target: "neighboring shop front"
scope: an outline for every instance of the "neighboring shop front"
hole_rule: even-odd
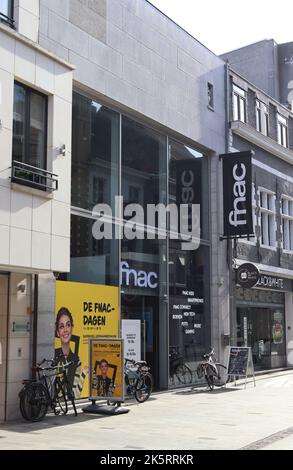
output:
[[[280,277],[276,275],[260,274],[259,282],[255,288],[247,289],[240,287],[236,287],[237,332],[237,346],[248,346],[252,348],[253,361],[256,369],[268,369],[282,367],[286,367],[287,363],[287,344],[286,331],[287,327],[291,329],[291,325],[287,325],[286,317],[292,313],[286,311],[286,296],[291,294],[292,290],[292,280]]]

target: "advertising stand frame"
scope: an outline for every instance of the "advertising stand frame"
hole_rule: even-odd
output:
[[[227,373],[228,377],[234,378],[234,386],[236,386],[236,377],[241,378],[245,378],[245,390],[247,383],[247,377],[253,377],[254,387],[256,387],[255,373],[254,370],[252,354],[251,347],[229,346],[229,352],[227,364]],[[237,360],[239,356],[239,352],[246,352],[247,350],[247,354],[245,357],[245,367],[241,370],[245,370],[245,373],[238,369],[237,371],[237,365],[239,366],[239,360],[237,364]],[[234,359],[234,368],[236,367],[236,370],[234,369],[234,374],[231,370],[232,364],[231,365],[232,354],[233,350],[238,353]],[[243,360],[243,353],[242,358]]]
[[[98,337],[90,339],[89,344],[89,399],[92,403],[84,408],[83,407],[83,412],[87,413],[109,415],[115,415],[128,413],[130,411],[129,408],[124,407],[120,406],[124,403],[125,395],[124,372],[124,340],[121,338],[100,338]],[[121,380],[122,392],[121,396],[111,398],[115,402],[114,406],[106,404],[105,405],[105,401],[107,401],[112,397],[108,396],[94,396],[92,392],[92,381],[94,376],[93,359],[93,348],[95,343],[120,343],[121,369]],[[97,401],[103,402],[103,404],[97,404]]]

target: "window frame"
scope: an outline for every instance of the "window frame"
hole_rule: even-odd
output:
[[[7,24],[12,27],[14,27],[14,0],[7,0],[7,16],[4,12],[0,11],[0,22],[3,22]]]
[[[208,104],[208,108],[213,111],[214,111],[215,107],[214,106],[214,87],[213,83],[209,82],[207,82],[207,88]]]
[[[249,236],[246,238],[241,238],[240,241],[246,244],[255,245],[256,245],[257,239],[257,235],[256,230],[258,226],[257,217],[257,194],[255,186],[255,183],[252,183],[252,220],[254,232],[254,236]]]
[[[276,194],[272,191],[268,189],[263,187],[258,187],[258,196],[259,218],[259,223],[260,233],[259,237],[260,241],[260,247],[276,251],[277,249],[277,242],[276,211]],[[267,217],[268,229],[269,239],[271,231],[274,234],[273,239],[273,244],[263,243],[263,229],[262,231],[263,224],[262,219],[262,215],[264,215]],[[272,200],[273,209],[263,206],[261,200],[261,194],[263,193]],[[273,227],[270,227],[270,223],[272,223]]]
[[[282,193],[281,198],[280,208],[281,220],[282,241],[281,244],[282,250],[283,252],[292,254],[293,252],[293,198],[287,195],[283,194]],[[284,228],[284,222],[287,222],[289,227],[288,232],[289,230],[289,248],[285,247]],[[283,201],[287,201],[288,203],[288,208],[287,212],[283,212]],[[292,205],[292,213],[290,213],[290,202]]]
[[[256,130],[261,133],[265,136],[268,136],[268,107],[266,104],[259,99],[256,99],[255,103],[256,119]]]
[[[288,148],[288,119],[284,116],[279,113],[277,113],[277,140],[279,144],[286,148]]]
[[[232,87],[232,103],[233,117],[233,121],[239,121],[245,123],[247,122],[247,108],[246,110],[247,100],[246,91],[239,87],[235,84],[233,82]],[[244,113],[242,117],[241,107],[241,103],[243,106],[243,111]]]
[[[24,161],[21,162],[27,164],[44,170],[48,170],[48,149],[47,151],[48,143],[48,95],[45,94],[16,80],[14,82],[14,89],[16,85],[22,87],[25,91],[25,109],[24,113],[25,117],[24,124],[24,134],[25,138],[24,153]],[[45,132],[44,144],[43,153],[43,166],[39,167],[36,167],[29,162],[26,157],[28,157],[30,152],[30,141],[31,143],[30,135],[31,109],[30,111],[31,97],[32,93],[38,95],[44,98],[45,106],[45,120],[44,124]],[[13,153],[13,146],[12,149],[12,159],[15,160]],[[13,127],[13,139],[14,137],[14,125]],[[12,105],[14,106],[14,100]],[[14,107],[13,108],[13,114],[14,112]],[[14,123],[14,116],[13,121]]]

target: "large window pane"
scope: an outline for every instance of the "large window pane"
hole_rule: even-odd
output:
[[[127,118],[123,117],[122,124],[122,193],[124,200],[124,204],[136,203],[141,205],[144,209],[146,215],[147,204],[151,204],[166,203],[166,169],[167,159],[166,138],[153,130]]]
[[[1,13],[7,17],[10,18],[12,18],[12,0],[0,0],[0,13]]]
[[[97,240],[93,237],[92,228],[95,221],[89,218],[80,217],[76,215],[72,215],[71,220],[71,258],[70,273],[65,276],[67,280],[79,282],[107,285],[118,285],[118,243],[116,239],[106,240],[108,239]]]
[[[167,292],[166,287],[167,271],[166,240],[148,240],[145,235],[144,239],[131,241],[124,239],[122,242],[121,265],[121,315],[123,319],[139,320],[141,323],[141,345],[142,359],[146,360],[150,366],[154,379],[155,387],[162,386],[164,373],[167,372],[166,367],[166,363],[160,365],[160,360],[166,357],[167,345],[167,302]]]
[[[118,171],[119,149],[119,114],[103,106],[92,99],[74,92],[73,99],[73,135],[72,158],[72,205],[90,210],[98,203],[107,203],[114,209],[115,196],[118,195]]]
[[[25,130],[26,108],[26,92],[25,88],[15,83],[14,90],[14,102],[13,125],[13,160],[24,162],[25,160],[25,153],[26,139]]]
[[[37,167],[41,168],[45,168],[45,154],[44,150],[46,146],[46,103],[41,95],[32,93],[30,101],[30,124],[29,147],[29,156],[30,164]]]
[[[39,168],[46,169],[47,110],[47,97],[19,83],[15,83],[14,90],[13,136],[13,160],[28,164]]]
[[[206,352],[210,345],[209,289],[209,247],[201,246],[198,250],[190,251],[183,251],[175,241],[170,241],[169,262],[169,337],[170,359],[170,386],[183,385],[180,382],[180,377],[174,373],[176,368],[174,365],[179,361],[188,365],[191,370],[195,370],[197,362],[201,360],[202,354]]]
[[[190,202],[194,204],[200,204],[201,230],[201,238],[209,239],[208,220],[209,194],[208,175],[208,159],[200,152],[194,149],[176,141],[170,140],[169,143],[169,203],[174,203],[179,204],[185,202],[184,193],[182,196],[183,184],[178,180],[179,168],[182,175],[184,170],[186,173],[186,178],[187,184],[191,183],[192,184],[186,188],[188,189],[186,203]]]

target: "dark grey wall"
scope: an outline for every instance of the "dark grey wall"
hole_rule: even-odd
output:
[[[286,105],[293,103],[293,42],[289,43],[278,45],[279,72],[280,88],[280,102]]]
[[[277,232],[276,236],[278,244],[276,251],[260,247],[259,236],[260,238],[259,227],[256,234],[257,240],[255,245],[243,243],[240,240],[237,245],[237,258],[247,260],[254,262],[287,269],[293,269],[293,255],[283,252],[280,246],[282,236],[280,228],[281,224],[280,205],[281,195],[293,195],[293,166],[270,154],[239,137],[234,134],[233,141],[233,147],[239,150],[254,150],[255,154],[253,158],[261,164],[265,165],[271,169],[260,168],[259,166],[253,164],[253,181],[257,192],[258,187],[263,187],[276,193],[276,215]]]
[[[230,52],[225,53],[220,56],[223,60],[228,60],[232,68],[241,75],[248,80],[272,97],[279,100],[279,88],[278,65],[278,47],[274,40],[270,39],[271,40],[264,40]]]

